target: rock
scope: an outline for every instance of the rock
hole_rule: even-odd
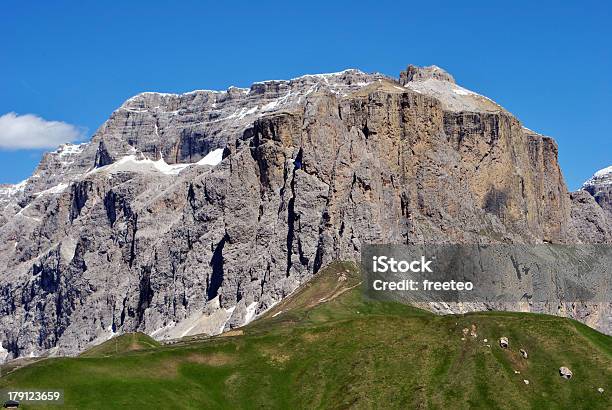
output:
[[[524,359],[527,359],[528,358],[528,354],[525,349],[520,349],[519,351],[521,355]]]
[[[405,85],[412,81],[423,81],[432,79],[451,83],[455,83],[454,78],[447,72],[441,68],[434,65],[426,67],[418,67],[413,65],[409,65],[406,70],[400,74],[400,78],[399,80],[400,84]]]
[[[601,387],[600,387],[596,390],[601,394],[605,393],[604,392],[604,389]]]
[[[592,195],[599,206],[611,216],[612,216],[612,166],[607,167],[598,171],[588,180],[583,184],[582,189]]]
[[[514,374],[519,374],[522,372],[515,370],[514,369]]]
[[[524,384],[529,385],[530,382],[528,382],[530,381],[525,379],[523,380]]]
[[[472,323],[470,331],[470,336],[474,337],[472,338],[477,338],[478,334],[477,333],[477,327],[474,323],[473,325]]]
[[[256,83],[249,88],[218,91],[200,90],[183,94],[142,93],[124,102],[84,145],[67,144],[45,155],[31,178],[19,184],[0,187],[0,316],[0,339],[6,359],[48,353],[73,355],[118,333],[141,331],[160,339],[178,338],[187,331],[214,334],[240,326],[264,313],[333,260],[358,260],[363,243],[579,243],[578,233],[602,228],[602,197],[571,200],[558,163],[558,148],[552,139],[525,129],[511,113],[484,97],[458,86],[449,74],[436,67],[410,67],[396,79],[355,70]],[[607,326],[607,307],[580,306],[563,313],[599,327]],[[449,313],[491,309],[520,309],[516,304],[483,304],[447,305]],[[608,241],[605,229],[587,238],[600,242]],[[518,276],[506,285],[516,290],[525,284]],[[554,302],[539,311],[559,314]]]
[[[606,211],[592,194],[586,190],[581,190],[570,194],[571,206],[571,221],[578,236],[584,243],[600,243],[609,242],[612,237],[612,211]],[[598,191],[592,191],[596,194],[600,194],[599,198],[600,202],[604,203],[604,196]],[[608,207],[612,208],[612,204]]]
[[[612,236],[612,165],[597,172],[588,180],[583,185],[580,191],[571,193],[570,198],[572,202],[571,218],[578,237],[585,243],[610,243]]]
[[[470,328],[463,328],[462,331],[463,335],[466,336],[467,336],[470,330],[468,329]]]
[[[508,348],[509,344],[508,338],[506,337],[501,337],[499,340],[499,344],[501,348]]]
[[[486,343],[488,342],[488,339],[483,339],[483,342]]]
[[[564,366],[559,368],[559,372],[560,376],[566,379],[570,379],[574,376],[573,375],[572,371],[568,368]]]

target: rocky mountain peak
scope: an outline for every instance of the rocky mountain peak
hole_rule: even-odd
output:
[[[612,222],[612,165],[596,172],[592,177],[583,184],[582,190],[586,191],[592,196],[602,209],[608,212],[611,218],[611,224]]]
[[[441,68],[435,65],[420,67],[413,65],[409,65],[406,70],[400,73],[400,82],[403,86],[412,81],[422,81],[432,79],[442,81],[444,81],[455,84],[454,78],[447,72]]]
[[[588,187],[597,186],[612,185],[612,165],[596,172],[592,177],[583,184],[583,189],[587,189]]]
[[[214,334],[243,325],[272,307],[332,260],[358,260],[362,245],[372,243],[575,243],[579,238],[607,244],[611,237],[604,211],[585,190],[571,202],[557,162],[557,146],[551,139],[521,128],[519,120],[487,98],[455,84],[452,77],[437,67],[408,67],[399,80],[354,70],[259,82],[248,88],[231,87],[224,91],[198,90],[183,94],[143,93],[129,99],[99,128],[88,144],[66,145],[46,155],[35,172],[25,183],[0,187],[0,295],[0,345],[12,358],[56,352],[70,355],[119,333],[142,331],[158,339],[169,339],[202,333]],[[609,325],[587,308],[571,314],[598,327]]]
[[[418,67],[413,65],[409,65],[406,70],[401,72],[399,80],[400,84],[405,87],[418,93],[432,96],[441,102],[444,109],[453,112],[464,112],[495,113],[505,111],[502,107],[490,99],[466,88],[459,86],[451,75],[439,67],[434,65],[425,67]]]

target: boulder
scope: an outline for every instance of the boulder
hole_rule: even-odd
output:
[[[564,366],[563,366],[559,368],[559,372],[560,376],[566,379],[570,379],[574,376],[573,375],[572,371],[568,368]]]
[[[509,344],[509,342],[507,337],[501,337],[499,341],[500,347],[506,349],[504,348],[508,348]]]
[[[524,359],[527,359],[528,358],[528,354],[525,349],[520,349],[519,351],[521,355]]]

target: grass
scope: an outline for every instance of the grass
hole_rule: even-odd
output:
[[[87,350],[81,353],[80,357],[104,357],[116,354],[160,347],[160,343],[144,333],[130,333],[115,337],[101,344]]]
[[[347,263],[335,263],[289,298],[235,335],[163,346],[142,334],[126,335],[109,341],[75,358],[59,358],[43,360],[14,371],[0,380],[0,387],[64,389],[66,407],[87,409],[110,408],[324,408],[483,408],[566,408],[607,409],[612,407],[609,397],[612,392],[612,339],[572,320],[536,314],[492,312],[450,316],[438,316],[401,304],[363,300],[356,267]],[[557,375],[559,366],[568,366],[574,373],[574,378],[566,381]],[[476,325],[478,338],[463,337],[462,329]],[[503,335],[510,339],[510,349],[501,349],[496,342]],[[519,353],[520,347],[528,351],[529,359],[523,359]],[[604,395],[597,392],[598,386],[605,389]]]

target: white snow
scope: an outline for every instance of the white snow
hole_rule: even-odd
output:
[[[112,328],[112,323],[106,330],[108,334],[106,338],[106,340],[109,340],[116,335]]]
[[[313,74],[308,74],[298,77],[291,79],[294,80],[298,80],[311,77],[317,78],[321,78],[325,80],[329,79],[331,77],[335,77],[343,75],[347,73],[352,72],[363,74],[360,70],[352,69],[347,69],[342,71],[329,73]],[[276,80],[271,80],[274,81]]]
[[[152,337],[154,337],[159,333],[170,328],[175,326],[175,324],[176,323],[172,322],[167,325],[163,327],[157,329],[151,333],[149,335]]]
[[[452,111],[495,112],[504,109],[488,98],[470,90],[447,81],[431,78],[421,80],[408,82],[404,86],[414,91],[419,91],[424,94],[433,96],[441,101],[444,108]]]
[[[241,108],[241,109],[236,111],[228,116],[224,118],[225,120],[235,118],[242,119],[248,115],[255,113],[258,109],[258,105],[249,109],[245,107]]]
[[[197,322],[192,325],[192,326],[188,328],[182,333],[180,337],[185,337],[187,335],[196,327],[197,323]]]
[[[467,95],[476,94],[464,88],[459,86],[455,86],[452,91],[456,94],[461,95]]]
[[[598,171],[594,173],[592,177],[583,184],[583,187],[591,186],[596,185],[604,185],[602,186],[612,185],[612,166],[609,166]]]
[[[245,325],[249,323],[254,319],[256,310],[258,304],[257,302],[253,302],[248,306],[246,308],[246,312],[244,324]]]
[[[188,163],[178,164],[167,164],[163,158],[163,157],[155,161],[147,158],[143,159],[138,159],[136,155],[129,155],[121,158],[117,161],[107,166],[95,169],[89,172],[89,174],[105,170],[113,172],[124,171],[140,171],[147,170],[156,171],[168,175],[177,175],[184,169],[193,164]]]
[[[318,82],[323,81],[327,85],[336,85],[329,81],[338,79],[344,75],[348,73],[353,73],[357,75],[361,75],[366,76],[367,74],[359,70],[355,69],[347,69],[342,71],[329,73],[313,74],[308,74],[297,77],[287,80],[272,80],[260,81],[253,84],[261,84],[274,83],[289,84],[293,82],[306,80],[310,80],[314,82]],[[372,83],[368,81],[362,81],[351,84],[337,84],[342,85],[357,87],[363,87]],[[336,89],[331,91],[337,93]]]
[[[278,312],[271,316],[273,317],[273,318],[283,313],[283,310],[282,310]]]
[[[63,144],[59,146],[55,153],[59,155],[60,158],[81,153],[84,149],[88,143],[76,144],[66,143],[68,144]]]
[[[605,176],[612,175],[612,166],[610,166],[596,172],[594,175],[596,178]]]
[[[167,175],[178,175],[182,170],[191,165],[190,163],[184,164],[167,164],[163,158],[158,159],[160,160],[154,161],[147,159],[143,161],[150,161],[153,165],[155,169]]]
[[[65,183],[61,183],[57,185],[45,190],[35,193],[35,195],[40,196],[38,195],[53,194],[58,194],[63,192],[69,185],[70,184]]]
[[[19,212],[14,215],[26,218],[33,220],[37,222],[41,222],[39,218],[29,216],[24,214],[23,212],[28,209],[31,205],[32,204],[28,204],[26,207],[22,208]]]
[[[24,192],[28,179],[27,179],[17,184],[12,185],[8,185],[10,186],[0,188],[0,196],[6,196],[11,197],[20,192]]]
[[[279,100],[275,100],[262,106],[262,111],[270,111],[274,109],[279,103]]]
[[[9,352],[2,346],[2,342],[0,342],[0,363],[4,363],[9,354]]]
[[[190,95],[200,93],[216,93],[216,94],[220,93],[224,93],[224,91],[215,90],[203,89],[198,89],[196,90],[190,91],[183,94],[184,95]]]
[[[227,318],[222,324],[219,329],[218,334],[224,333],[223,332],[224,328],[227,323],[231,318],[236,306],[234,306],[229,309],[225,309],[225,310],[228,314]]]
[[[127,172],[158,172],[167,175],[175,176],[180,174],[183,170],[193,165],[193,163],[167,164],[162,156],[159,160],[152,160],[148,158],[139,158],[139,154],[132,154],[123,157],[111,164],[106,166],[90,170],[87,174],[90,175],[99,172],[105,171],[110,173]],[[224,149],[220,148],[212,151],[195,164],[202,165],[209,165],[214,166],[221,162]],[[58,186],[51,189],[58,192],[62,187]],[[42,191],[46,194],[52,190]]]
[[[219,164],[222,160],[223,153],[224,149],[222,148],[218,148],[208,153],[208,154],[196,163],[199,165],[208,165],[215,166]]]
[[[539,134],[538,133],[527,127],[523,125],[522,128],[524,131],[535,134]]]
[[[258,109],[258,106],[255,106],[245,112],[240,118],[244,118],[244,116],[255,113]]]
[[[250,92],[250,88],[237,87],[232,85],[233,86],[228,87],[228,91],[231,90],[236,90],[243,93],[248,93]]]

